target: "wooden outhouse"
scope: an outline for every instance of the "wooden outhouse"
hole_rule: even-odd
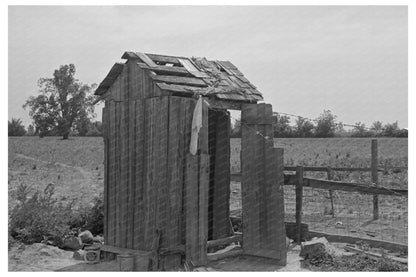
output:
[[[243,219],[242,246],[244,254],[270,258],[281,264],[286,262],[283,193],[283,151],[273,147],[273,118],[271,105],[257,102],[263,100],[262,95],[230,61],[209,61],[204,58],[191,58],[129,52],[125,52],[122,57],[127,62],[115,64],[95,92],[106,103],[103,112],[103,133],[105,145],[104,214],[104,230],[105,244],[109,246],[146,251],[158,254],[156,270],[171,269],[182,264],[203,265],[207,263],[207,242],[232,236],[229,217],[230,185],[230,117],[228,110],[241,110],[242,122],[241,158],[242,178],[242,215]],[[190,154],[190,147],[194,110],[198,99],[202,99],[202,123],[197,134],[197,154]]]

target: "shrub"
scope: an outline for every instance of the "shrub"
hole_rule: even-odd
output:
[[[102,235],[103,231],[104,207],[103,196],[101,193],[99,196],[94,198],[93,207],[87,207],[81,208],[81,211],[78,216],[74,217],[69,224],[72,229],[74,228],[78,229],[89,230],[92,234],[97,235]]]
[[[19,119],[12,118],[12,120],[10,121],[8,121],[8,136],[24,136],[26,133],[25,127],[23,125],[21,120]]]
[[[70,235],[71,231],[67,222],[73,215],[73,202],[64,204],[54,197],[55,190],[53,184],[48,184],[42,193],[35,191],[30,197],[31,189],[26,185],[20,183],[13,197],[17,201],[17,205],[10,211],[9,220],[9,234],[15,239],[27,244],[41,242],[45,239],[51,241],[56,245],[60,246],[66,236]]]

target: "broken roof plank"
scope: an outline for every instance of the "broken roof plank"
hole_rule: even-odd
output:
[[[234,76],[229,76],[229,77],[231,80],[232,81],[240,87],[242,88],[246,88],[251,89],[251,86],[246,83],[242,82],[241,80]]]
[[[179,58],[179,62],[183,65],[186,70],[196,77],[203,78],[208,78],[209,76],[205,73],[198,70],[195,66],[190,60],[186,59]]]
[[[151,60],[146,54],[138,52],[136,52],[136,55],[145,63],[149,66],[152,67],[159,66]]]
[[[216,60],[216,65],[217,63],[218,67],[225,71],[228,75],[233,75],[233,72],[229,69],[221,64],[221,62],[217,61]]]
[[[205,88],[190,86],[181,85],[171,84],[161,83],[157,83],[158,86],[163,90],[174,92],[181,92],[189,94],[203,93],[207,92],[207,88]]]
[[[169,63],[175,65],[181,65],[179,61],[178,57],[169,56],[153,54],[148,54],[146,53],[147,56],[155,62],[158,63],[166,64]]]
[[[148,69],[153,71],[157,73],[163,73],[172,75],[183,76],[192,76],[192,74],[182,67],[173,67],[157,65],[153,67],[151,67],[145,64],[141,63],[137,63],[140,68],[144,69]]]
[[[179,76],[159,75],[150,75],[151,78],[156,81],[164,82],[170,84],[186,85],[202,87],[206,87],[208,86],[203,80],[196,78]]]
[[[238,70],[236,69],[238,68],[229,61],[218,61],[219,63],[228,69]]]
[[[243,101],[252,100],[248,98],[238,94],[232,93],[216,93],[215,96],[220,99],[229,100],[239,101]]]

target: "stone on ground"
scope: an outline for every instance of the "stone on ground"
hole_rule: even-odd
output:
[[[77,236],[81,239],[82,243],[92,243],[93,241],[93,236],[91,232],[87,230],[82,232]]]
[[[312,259],[316,257],[319,257],[324,255],[335,256],[339,257],[344,255],[347,253],[342,249],[340,249],[330,244],[325,237],[317,238],[316,237],[311,240],[303,243],[302,244],[301,251],[299,255],[305,259]]]
[[[78,250],[82,248],[82,242],[80,238],[76,237],[70,237],[66,239],[65,239],[63,244],[61,248],[73,250]]]

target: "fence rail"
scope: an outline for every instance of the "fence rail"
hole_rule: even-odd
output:
[[[354,171],[365,172],[371,172],[372,168],[351,167],[329,167],[332,171],[341,171],[350,172]],[[323,167],[324,166],[319,167],[309,166],[304,166],[304,171],[325,172],[328,170],[328,167]],[[382,172],[386,170],[386,169],[393,170],[408,170],[408,167],[389,167],[385,168],[379,167],[378,166],[377,171]],[[296,171],[296,166],[285,166],[284,169],[286,171]]]
[[[338,190],[352,192],[357,192],[365,194],[395,195],[406,196],[408,195],[408,189],[392,189],[381,187],[377,187],[367,184],[363,183],[347,182],[327,180],[305,177],[304,176],[302,187],[309,187],[330,190]],[[298,177],[294,174],[284,174],[284,185],[292,185],[296,186],[298,182]]]
[[[408,189],[392,189],[378,186],[378,172],[388,170],[408,170],[408,167],[388,167],[382,168],[378,166],[378,149],[377,140],[371,140],[371,167],[367,168],[359,167],[345,167],[301,166],[285,166],[284,171],[295,171],[297,174],[284,174],[284,185],[288,185],[295,186],[296,196],[296,223],[298,227],[298,242],[300,242],[302,215],[302,210],[303,188],[306,187],[329,190],[330,194],[332,209],[332,214],[334,217],[334,213],[332,191],[336,190],[350,192],[356,192],[362,194],[368,194],[373,195],[373,219],[376,220],[379,218],[378,195],[383,195],[408,197]],[[371,172],[371,183],[362,183],[338,181],[334,181],[332,180],[333,171],[351,171]],[[304,171],[327,172],[328,180],[304,177]],[[241,181],[241,173],[231,174],[231,181]]]
[[[303,180],[303,187],[309,187],[321,189],[333,190],[338,190],[350,192],[357,192],[365,194],[395,195],[399,196],[408,196],[408,189],[392,189],[381,187],[377,187],[370,184],[350,182],[346,182],[338,181],[327,180],[304,177]],[[298,182],[298,177],[294,174],[284,174],[284,185],[292,186],[296,186]],[[237,182],[241,181],[241,173],[236,173],[231,175],[231,180]]]

